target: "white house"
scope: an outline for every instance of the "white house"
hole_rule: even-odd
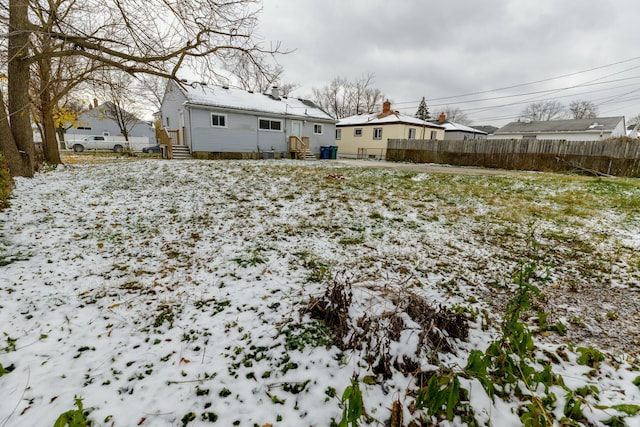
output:
[[[432,122],[445,128],[445,133],[444,140],[457,140],[480,139],[487,139],[487,132],[462,124],[448,121],[445,114],[441,113],[436,121],[432,121]]]
[[[552,140],[585,141],[599,140],[626,136],[625,118],[622,116],[618,117],[591,118],[583,119],[540,121],[524,121],[512,122],[497,130],[489,139],[531,139]]]
[[[312,102],[304,99],[280,96],[277,88],[266,94],[223,86],[171,81],[168,85],[162,101],[161,116],[163,128],[174,135],[171,144],[188,148],[193,156],[203,158],[257,158],[269,155],[291,157],[319,155],[321,146],[333,145],[336,121]]]

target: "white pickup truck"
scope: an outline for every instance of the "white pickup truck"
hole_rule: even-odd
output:
[[[88,135],[88,136],[72,138],[65,138],[65,144],[67,149],[72,149],[76,152],[82,152],[86,150],[109,150],[118,153],[123,152],[126,146],[136,151],[140,151],[145,147],[150,145],[148,137],[130,137],[128,143],[125,138],[120,136],[98,135]]]

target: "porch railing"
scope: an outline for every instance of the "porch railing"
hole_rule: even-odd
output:
[[[172,147],[175,145],[180,145],[180,134],[179,130],[169,130],[165,128],[160,130],[159,134],[160,146],[161,144],[163,158],[169,159],[173,158],[173,152]]]
[[[305,159],[310,151],[310,141],[309,137],[303,136],[304,137],[293,136],[289,136],[289,151],[290,157],[297,159]]]

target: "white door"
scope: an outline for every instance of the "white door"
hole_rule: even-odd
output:
[[[302,122],[298,121],[292,121],[291,126],[291,135],[297,137],[301,139],[302,135]]]
[[[185,121],[184,112],[180,112],[179,114],[180,126],[180,130],[184,130],[185,125]],[[171,141],[176,145],[185,145],[185,141],[181,138],[179,137],[179,133],[176,133],[177,139],[178,140]]]

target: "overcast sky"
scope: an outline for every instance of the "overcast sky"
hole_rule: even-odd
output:
[[[552,99],[567,104],[576,99],[590,100],[598,105],[601,117],[625,115],[628,119],[640,113],[640,2],[633,0],[606,1],[602,0],[450,0],[438,2],[423,0],[264,0],[259,31],[265,42],[280,41],[284,49],[296,49],[293,53],[277,58],[284,69],[284,83],[298,84],[295,96],[310,97],[312,88],[326,86],[335,76],[354,80],[367,73],[375,74],[375,84],[393,103],[393,108],[413,116],[423,95],[433,116],[444,106],[459,107],[465,111],[474,124],[491,124],[500,126],[516,119],[529,103]]]

